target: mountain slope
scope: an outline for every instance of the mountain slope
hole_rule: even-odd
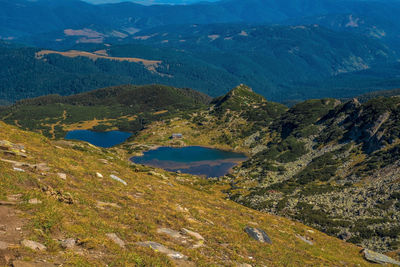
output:
[[[120,149],[104,150],[82,143],[53,142],[40,135],[22,131],[0,122],[0,139],[2,143],[0,166],[1,179],[0,186],[0,212],[9,212],[21,231],[14,235],[9,223],[0,218],[0,222],[5,223],[7,243],[2,243],[0,254],[0,264],[14,261],[14,266],[23,261],[30,261],[33,266],[53,266],[61,264],[75,266],[119,266],[123,265],[148,266],[208,266],[212,264],[227,266],[242,264],[263,265],[322,265],[326,266],[351,265],[370,266],[359,254],[359,248],[289,220],[257,212],[224,199],[220,191],[226,185],[212,183],[194,176],[175,174],[129,164],[125,154]],[[265,230],[271,239],[273,244],[260,243],[250,238],[243,229],[247,225]],[[23,239],[39,242],[45,246],[41,251],[29,249],[23,246],[41,245],[26,241],[19,244]],[[111,178],[122,178],[126,185]],[[309,244],[303,240],[312,240],[313,246]],[[155,250],[147,248],[148,244],[152,245]]]
[[[375,98],[361,105],[356,99],[345,103],[332,100],[326,100],[320,103],[311,101],[296,105],[266,129],[264,141],[267,148],[256,154],[238,170],[233,190],[230,192],[231,198],[250,207],[294,218],[343,239],[375,249],[384,250],[396,250],[399,246],[399,226],[397,218],[400,214],[398,195],[399,189],[399,116],[399,97]]]
[[[156,117],[145,124],[128,143],[120,147],[133,155],[154,146],[166,145],[170,146],[197,145],[221,148],[245,152],[250,158],[222,180],[230,184],[225,191],[231,199],[251,208],[286,216],[317,228],[327,233],[374,250],[384,251],[395,250],[399,245],[399,178],[399,97],[376,98],[362,104],[355,100],[344,102],[334,99],[309,100],[298,104],[289,109],[280,104],[269,102],[246,86],[240,85],[224,96],[214,99],[209,106],[196,106]],[[37,118],[48,126],[57,126],[60,132],[85,126],[87,130],[100,123],[92,118],[80,123],[77,116],[74,124],[62,117],[62,108],[58,106],[59,115],[55,116],[46,111],[54,99],[48,97],[48,101],[43,107],[29,105],[30,99],[15,106],[13,110],[3,109],[4,119],[11,123],[20,124],[33,130],[42,130],[38,123],[30,124],[18,119],[26,107],[30,110],[30,118]],[[102,129],[125,126],[119,122],[120,115],[118,111],[100,124]],[[184,137],[181,141],[169,139],[173,133],[182,133]],[[80,106],[70,106],[67,114],[73,115],[80,110]],[[128,112],[130,117],[142,115]],[[94,100],[87,98],[88,106]]]
[[[191,119],[183,118],[176,119],[172,122],[158,122],[151,124],[133,139],[137,143],[152,145],[174,145],[168,138],[172,132],[183,132],[185,137],[180,144],[213,146],[245,152],[249,154],[249,159],[224,178],[230,182],[230,189],[226,191],[230,198],[242,204],[261,211],[270,212],[302,221],[327,233],[372,249],[383,251],[395,250],[399,248],[399,182],[399,97],[376,98],[362,104],[355,100],[343,102],[333,99],[311,100],[300,103],[289,109],[275,107],[265,114],[263,109],[275,105],[255,96],[250,98],[257,102],[250,102],[251,114],[264,114],[259,117],[247,116],[246,105],[236,105],[229,99],[239,89],[234,89],[230,94],[215,100],[208,111],[193,114]],[[238,97],[238,103],[246,103],[246,98]],[[221,112],[217,112],[224,103],[229,103]]]

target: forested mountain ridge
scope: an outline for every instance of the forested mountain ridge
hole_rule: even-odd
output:
[[[281,23],[286,20],[305,17],[322,16],[333,14],[348,14],[363,15],[371,17],[377,16],[386,19],[396,26],[396,15],[400,7],[398,1],[336,1],[326,0],[322,1],[308,0],[297,1],[293,0],[280,1],[274,0],[265,1],[261,0],[242,1],[234,0],[222,1],[214,3],[201,3],[183,6],[163,6],[159,5],[151,6],[144,6],[128,2],[115,4],[93,5],[77,0],[71,1],[60,0],[54,1],[43,0],[35,1],[18,0],[14,1],[8,0],[2,0],[0,3],[3,8],[0,14],[1,21],[0,28],[2,37],[14,37],[46,32],[80,26],[84,27],[93,24],[109,27],[115,30],[121,30],[129,28],[143,29],[170,24],[203,23],[201,24],[216,23],[242,22],[249,23]],[[170,16],[171,12],[175,15]]]
[[[308,99],[329,97],[346,98],[373,91],[400,87],[398,56],[398,32],[400,28],[397,17],[400,7],[399,1],[364,1],[266,0],[237,1],[232,0],[190,5],[164,5],[144,6],[133,3],[94,5],[79,1],[52,1],[0,0],[0,39],[10,42],[59,51],[76,50],[92,53],[105,50],[108,56],[125,57],[134,56],[141,59],[162,61],[153,72],[138,64],[81,58],[68,59],[55,55],[47,55],[38,63],[33,58],[31,49],[2,50],[1,62],[4,66],[1,76],[0,104],[13,102],[19,99],[55,93],[67,95],[104,87],[125,84],[167,84],[171,86],[193,88],[214,97],[225,93],[237,84],[244,83],[271,100],[286,103],[294,103]]]
[[[74,51],[61,55],[51,51],[34,48],[18,47],[3,43],[0,49],[0,63],[5,67],[0,70],[0,98],[5,102],[13,102],[20,99],[49,94],[69,95],[104,87],[125,84],[167,84],[172,86],[192,88],[214,97],[225,93],[231,88],[240,83],[247,83],[257,92],[272,100],[281,102],[298,101],[310,98],[333,97],[339,98],[352,97],[365,92],[400,87],[400,81],[397,75],[400,64],[393,62],[397,53],[378,42],[361,36],[340,33],[316,26],[255,26],[239,24],[220,24],[216,25],[178,26],[153,29],[135,34],[133,43],[108,45],[102,44],[82,44],[74,46]],[[133,62],[124,59],[136,58],[140,61]],[[150,66],[143,65],[147,62],[157,62]],[[143,36],[153,36],[147,39]]]

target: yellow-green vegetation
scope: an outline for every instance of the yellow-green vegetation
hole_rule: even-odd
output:
[[[91,129],[101,131],[116,129],[133,132],[140,131],[143,127],[152,122],[177,116],[184,116],[206,107],[211,98],[205,95],[190,89],[181,89],[159,85],[136,86],[126,85],[97,90],[72,96],[49,95],[31,99],[22,100],[11,106],[0,108],[0,118],[7,123],[14,124],[28,130],[34,130],[39,131],[46,136],[53,138],[63,138],[68,130],[75,129]]]
[[[249,153],[255,144],[255,140],[259,137],[258,132],[268,126],[274,120],[287,110],[285,106],[277,103],[269,102],[263,97],[255,93],[248,87],[244,85],[240,85],[225,95],[213,100],[208,110],[200,109],[189,116],[182,116],[149,124],[146,128],[139,132],[134,140],[135,142],[162,145],[198,145],[238,151]],[[171,140],[172,133],[180,133],[184,136],[182,140]],[[266,139],[261,142],[265,143]]]
[[[10,208],[22,211],[19,215],[24,223],[22,229],[24,238],[42,243],[47,247],[47,251],[33,251],[16,244],[9,251],[14,257],[27,261],[37,261],[44,260],[68,266],[192,266],[233,266],[244,263],[256,266],[366,266],[370,265],[361,257],[359,247],[328,236],[301,224],[287,219],[255,211],[225,199],[221,191],[228,187],[222,182],[213,182],[194,176],[171,173],[134,165],[127,161],[122,150],[110,149],[100,149],[84,143],[60,141],[52,141],[36,133],[26,132],[0,122],[0,139],[16,144],[26,153],[27,158],[9,153],[0,153],[0,157],[6,161],[0,161],[0,200],[5,203],[10,196],[19,196],[19,200]],[[173,260],[163,254],[135,243],[154,241],[186,256],[186,260]],[[260,243],[250,238],[243,230],[246,225],[263,229],[271,238],[273,244]],[[156,231],[160,228],[167,228],[178,231],[185,228],[201,235],[205,240],[200,242],[186,233],[182,241]],[[72,238],[77,240],[76,246],[68,250],[61,247],[58,240]],[[125,248],[121,248],[107,237],[107,233],[114,233],[125,242]],[[124,180],[127,185],[111,179],[109,175],[114,175]],[[313,245],[306,243],[299,236],[312,241]],[[40,203],[30,204],[32,199],[37,199]],[[18,162],[28,163],[20,166]],[[15,165],[24,172],[16,170]]]
[[[400,157],[399,135],[400,131],[399,117],[400,97],[374,99],[362,104],[355,100],[343,103],[334,99],[309,100],[289,108],[277,103],[270,102],[244,85],[240,85],[225,95],[208,102],[207,98],[192,91],[160,86],[134,87],[130,86],[99,90],[89,93],[65,98],[52,96],[24,101],[2,112],[7,122],[36,130],[41,130],[34,120],[43,121],[49,125],[65,129],[90,128],[97,130],[117,128],[124,131],[125,127],[137,130],[131,139],[115,151],[128,161],[129,157],[156,146],[182,146],[197,145],[245,152],[250,158],[223,178],[227,185],[222,189],[230,199],[251,208],[292,218],[331,235],[380,252],[396,250],[400,247],[400,225],[397,219],[400,213],[400,201],[392,195],[400,190],[398,174]],[[183,138],[170,138],[177,133],[182,134]]]

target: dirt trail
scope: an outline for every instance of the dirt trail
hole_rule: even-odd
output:
[[[19,211],[15,210],[12,206],[0,205],[0,266],[4,266],[8,264],[16,256],[13,251],[13,248],[19,246],[19,245],[23,238],[23,233],[22,231],[24,223],[23,219],[18,215]]]
[[[65,110],[64,109],[62,117],[62,121],[59,121],[56,123],[51,125],[50,134],[51,134],[53,139],[55,139],[56,138],[55,133],[55,127],[60,125],[63,120],[64,122],[66,120],[67,116],[67,111]]]

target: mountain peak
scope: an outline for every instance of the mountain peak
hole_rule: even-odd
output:
[[[266,99],[262,96],[254,92],[249,86],[242,84],[239,85],[231,90],[225,95],[221,97],[214,100],[213,103],[217,109],[218,108],[236,110],[242,110],[246,107],[252,106],[266,102]]]

